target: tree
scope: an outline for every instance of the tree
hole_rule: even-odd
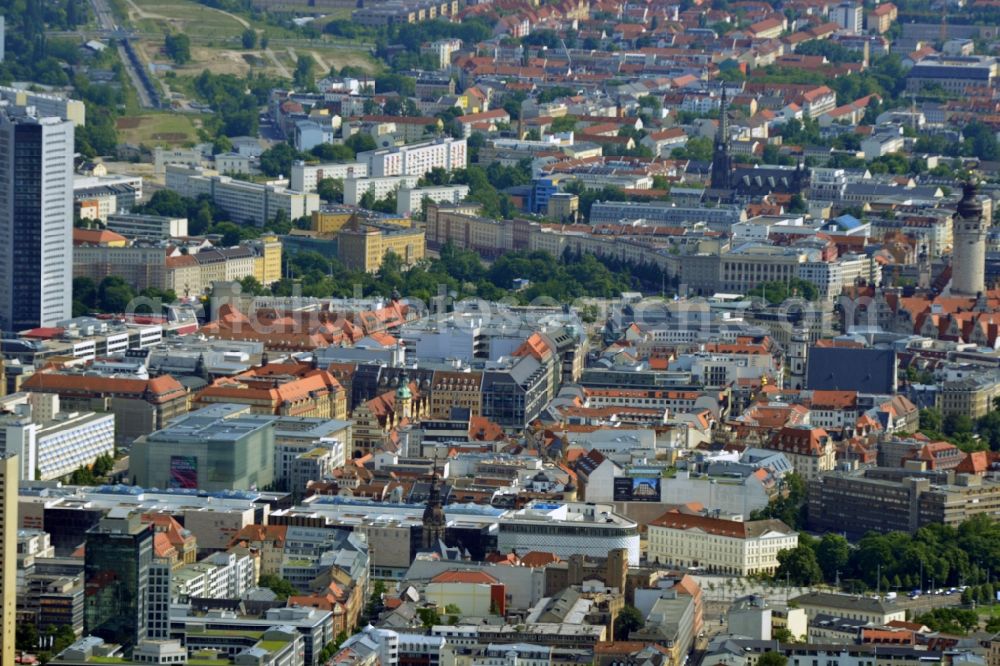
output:
[[[951,436],[970,433],[973,431],[974,425],[971,418],[967,415],[952,412],[945,416],[942,422],[942,429],[945,435]]]
[[[825,580],[829,582],[835,581],[839,573],[846,573],[850,555],[850,545],[846,538],[838,534],[826,533],[816,546],[816,556]]]
[[[248,28],[242,32],[242,47],[247,50],[254,49],[257,44],[257,34],[255,30],[251,28]]]
[[[423,626],[428,629],[436,625],[440,625],[442,623],[439,613],[435,608],[429,607],[417,608],[417,614],[421,621]]]
[[[355,152],[348,146],[344,144],[337,144],[323,143],[316,146],[310,151],[312,155],[321,160],[327,162],[333,162],[338,161],[347,162],[355,160]]]
[[[307,90],[314,90],[316,86],[315,79],[316,62],[309,54],[299,56],[296,64],[296,68],[293,74],[293,84],[296,89]]]
[[[263,152],[260,156],[260,169],[264,174],[272,177],[276,177],[280,175],[286,175],[290,174],[292,163],[304,156],[288,143],[283,142],[276,144]]]
[[[940,411],[935,408],[926,408],[919,411],[919,427],[922,432],[932,432],[936,433],[941,431],[943,418]]]
[[[33,622],[18,622],[16,626],[15,640],[16,650],[33,651],[37,648],[39,635],[36,627]]]
[[[177,64],[182,65],[191,61],[190,39],[187,35],[182,33],[174,34],[168,33],[165,37],[165,43],[164,48],[167,55]]]
[[[757,659],[757,666],[787,666],[788,660],[786,656],[775,650],[770,650],[764,653]]]
[[[351,149],[356,153],[361,152],[375,150],[377,146],[373,137],[366,133],[360,132],[353,135],[344,141],[344,145]]]
[[[777,557],[779,566],[776,577],[780,579],[786,578],[795,585],[807,586],[813,585],[823,580],[823,573],[817,560],[816,553],[810,546],[800,543],[796,548],[783,550],[778,553]]]
[[[343,203],[343,197],[344,191],[342,179],[324,178],[317,183],[317,192],[322,199],[328,202],[335,203]]]
[[[97,294],[98,306],[102,311],[112,313],[122,313],[126,311],[136,295],[131,286],[123,278],[116,276],[110,276],[103,279],[98,287]]]
[[[644,625],[645,619],[639,610],[633,606],[626,604],[616,618],[614,625],[614,634],[615,640],[625,640],[631,632],[639,629]]]
[[[284,601],[290,596],[298,595],[298,590],[287,580],[277,575],[271,574],[262,574],[258,580],[258,586],[269,589],[277,595],[279,601]]]

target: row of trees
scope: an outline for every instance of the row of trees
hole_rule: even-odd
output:
[[[944,417],[937,408],[927,408],[920,411],[920,431],[931,439],[949,441],[965,451],[1000,450],[1000,410],[1000,400],[995,400],[994,409],[979,419],[973,419],[964,414],[951,413]]]
[[[989,583],[1000,570],[1000,526],[983,514],[972,518],[955,527],[938,524],[922,527],[913,534],[898,532],[867,534],[853,546],[840,534],[826,534],[820,540],[800,532],[798,548],[780,552],[778,556],[780,567],[776,576],[798,585],[838,582],[863,589],[902,590],[984,584]]]
[[[325,297],[346,297],[353,294],[355,285],[359,285],[364,293],[389,297],[394,293],[428,302],[437,297],[441,289],[457,298],[476,297],[491,300],[507,298],[526,303],[542,297],[564,302],[583,297],[610,297],[631,289],[659,287],[665,279],[656,266],[635,266],[614,260],[568,254],[558,259],[545,252],[513,252],[502,255],[489,267],[484,266],[477,254],[447,245],[441,249],[439,258],[426,259],[411,267],[405,267],[398,255],[388,254],[379,270],[374,274],[348,270],[338,261],[313,252],[299,252],[288,259],[289,276],[273,286],[273,294],[290,295],[298,288],[304,296]],[[530,287],[516,292],[513,283],[516,278],[528,279]],[[243,288],[257,292],[262,288],[249,281]]]
[[[73,316],[81,316],[91,313],[121,313],[126,311],[134,300],[139,297],[164,303],[170,303],[178,299],[174,291],[149,288],[139,291],[119,276],[107,276],[98,283],[88,277],[76,277],[73,281]],[[149,311],[148,307],[143,310]]]

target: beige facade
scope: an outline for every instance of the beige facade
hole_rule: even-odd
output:
[[[354,270],[363,270],[370,273],[377,271],[388,253],[392,252],[400,258],[405,265],[413,265],[425,256],[425,235],[423,230],[385,227],[362,226],[358,229],[343,229],[338,236],[338,257],[347,268]]]
[[[482,396],[481,390],[482,382],[482,374],[477,372],[443,372],[435,372],[430,395],[429,418],[433,420],[444,420],[450,418],[452,409],[456,407],[469,410],[470,416],[477,417],[481,415],[481,408]]]
[[[759,573],[772,574],[778,569],[777,555],[781,550],[794,549],[798,544],[798,534],[778,519],[745,522],[676,513],[668,513],[648,525],[648,558],[655,562],[683,567],[703,567],[712,572],[745,576]]]
[[[936,406],[944,416],[951,414],[964,415],[974,419],[980,418],[994,409],[994,400],[1000,396],[1000,381],[988,376],[982,376],[947,382],[940,386],[936,398]]]
[[[13,664],[15,653],[16,605],[17,593],[17,549],[19,459],[16,454],[7,453],[0,457],[0,523],[0,594],[3,598],[0,603],[0,661],[4,664]]]
[[[118,247],[81,245],[74,248],[73,257],[74,277],[86,277],[98,282],[108,276],[119,276],[139,290],[149,287],[163,288],[166,258],[166,254],[163,248],[155,247]]]

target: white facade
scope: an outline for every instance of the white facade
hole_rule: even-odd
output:
[[[248,222],[261,226],[282,212],[291,220],[307,216],[319,209],[320,202],[318,194],[299,192],[277,186],[259,184],[236,180],[204,170],[169,164],[166,168],[166,186],[184,196],[194,198],[205,194],[238,222]]]
[[[394,192],[403,188],[415,188],[420,176],[410,176],[399,176],[352,178],[345,179],[343,183],[344,193],[344,204],[357,206],[364,195],[370,191],[375,200],[379,200]]]
[[[655,520],[648,525],[648,558],[655,562],[683,567],[705,567],[708,571],[745,576],[755,573],[773,573],[779,567],[777,555],[781,550],[794,549],[798,543],[798,534],[778,521],[755,521],[747,523],[697,516],[682,516],[678,514],[668,525]],[[775,528],[769,523],[778,523],[781,527]]]
[[[409,175],[423,176],[434,168],[442,168],[448,171],[467,167],[467,147],[465,139],[444,138],[432,141],[398,147],[358,153],[357,159],[367,164],[369,174],[375,177]]]
[[[863,29],[863,5],[855,3],[851,1],[845,1],[834,8],[831,18],[835,22],[846,32],[853,34],[859,34]]]
[[[558,503],[535,502],[527,507],[510,513],[499,519],[498,548],[502,553],[540,551],[552,552],[564,558],[577,554],[604,559],[611,550],[626,549],[630,565],[638,565],[640,556],[638,524],[614,512],[613,506],[608,504]]]
[[[232,552],[218,552],[199,562],[187,565],[172,573],[171,601],[184,603],[191,597],[219,599],[239,599],[256,584],[256,575],[254,562],[250,553],[239,555]]]
[[[422,211],[424,198],[439,203],[458,203],[464,200],[469,194],[469,187],[465,185],[452,185],[450,186],[441,186],[416,188],[402,187],[397,194],[397,214],[408,216],[416,212]]]
[[[115,450],[115,414],[90,412],[80,413],[61,413],[52,421],[43,425],[37,432],[37,468],[40,480],[58,479],[71,473],[82,465],[92,465],[98,456],[109,454],[113,455]]]
[[[300,192],[315,192],[319,181],[328,178],[345,180],[351,178],[365,178],[368,174],[368,167],[366,163],[359,162],[317,164],[307,164],[300,162],[292,165],[289,184],[291,189]]]
[[[109,214],[107,218],[107,229],[127,237],[157,240],[186,236],[188,235],[188,218],[176,218],[152,215],[130,214]]]
[[[74,151],[74,124],[56,117],[35,117],[18,114],[22,109],[9,108],[0,114],[0,330],[22,330],[39,326],[52,326],[71,315],[72,289],[73,161]]]

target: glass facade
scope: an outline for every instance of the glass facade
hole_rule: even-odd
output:
[[[85,632],[98,636],[106,641],[124,645],[128,651],[146,636],[146,593],[153,554],[153,531],[150,525],[133,524],[126,529],[110,529],[103,522],[87,534],[85,553]]]

